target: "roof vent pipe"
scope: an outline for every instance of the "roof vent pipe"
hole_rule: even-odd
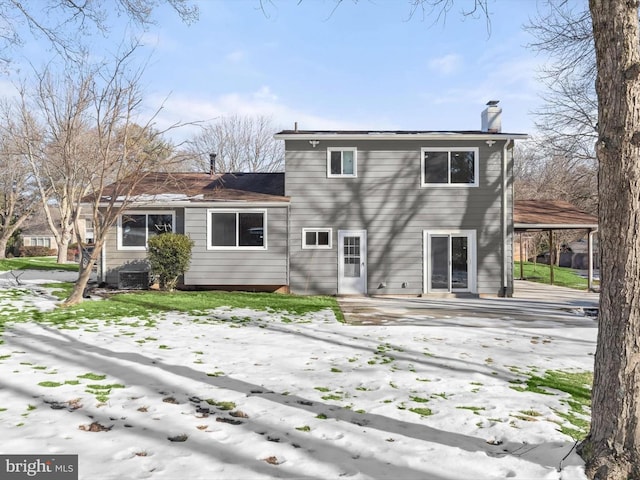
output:
[[[215,160],[217,156],[217,154],[215,153],[211,153],[209,154],[210,164],[210,175],[212,176],[216,173],[215,170]]]
[[[294,122],[294,131],[297,132],[298,130],[298,122]]]
[[[502,109],[498,106],[499,100],[492,100],[486,103],[487,107],[482,111],[481,118],[481,128],[482,132],[493,133],[501,133],[501,117]]]

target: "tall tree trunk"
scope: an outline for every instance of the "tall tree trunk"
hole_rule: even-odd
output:
[[[8,241],[8,237],[6,238],[0,238],[0,259],[5,259],[6,257],[6,252]]]
[[[67,238],[65,242],[64,238],[61,242],[57,242],[58,251],[57,256],[57,262],[58,264],[62,264],[67,263],[68,259],[68,253],[69,239]]]
[[[599,328],[595,360],[591,431],[579,450],[586,462],[587,475],[591,478],[613,480],[640,479],[640,237],[638,233],[640,225],[640,61],[637,0],[590,0],[598,74],[596,85],[598,97],[598,139],[596,147],[599,164],[599,236],[602,259]]]
[[[78,304],[83,301],[84,293],[90,279],[93,267],[99,260],[104,243],[103,241],[97,241],[94,246],[94,249],[89,257],[86,265],[82,258],[82,251],[80,252],[81,258],[79,264],[79,275],[70,295],[63,303],[66,306]]]

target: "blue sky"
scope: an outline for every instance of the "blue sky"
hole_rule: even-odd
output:
[[[480,128],[480,113],[488,100],[498,99],[503,109],[503,132],[532,133],[534,118],[529,114],[540,105],[540,85],[535,75],[545,60],[526,47],[533,39],[521,27],[538,9],[537,0],[489,0],[492,29],[488,32],[485,17],[465,18],[458,12],[473,5],[472,0],[457,0],[445,21],[436,22],[434,16],[424,19],[419,11],[410,19],[410,2],[403,0],[345,0],[334,11],[335,0],[265,0],[265,11],[261,10],[259,0],[211,0],[195,2],[200,6],[200,20],[192,25],[185,24],[166,6],[156,11],[157,23],[143,35],[149,60],[144,79],[147,105],[155,108],[166,99],[158,121],[160,127],[176,121],[210,120],[228,114],[262,114],[271,116],[278,127],[292,128],[296,121],[301,129],[404,129],[463,130]],[[194,131],[187,128],[173,137],[183,137]]]

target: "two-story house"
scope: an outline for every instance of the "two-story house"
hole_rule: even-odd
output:
[[[136,267],[144,270],[145,237],[157,233],[151,218],[159,213],[171,219],[171,229],[189,234],[195,243],[192,263],[184,278],[185,286],[226,288],[271,289],[284,288],[298,294],[438,294],[510,295],[513,290],[513,141],[527,137],[523,134],[510,134],[501,132],[501,108],[491,101],[481,116],[482,129],[473,131],[333,131],[283,130],[274,137],[285,142],[285,174],[228,174],[224,175],[184,174],[180,181],[183,187],[172,192],[163,178],[163,193],[183,193],[179,200],[165,194],[165,205],[156,200],[134,209],[120,221],[105,250],[105,279],[114,284],[119,270]],[[138,222],[146,233],[129,246],[128,232]],[[137,250],[137,259],[129,258]]]

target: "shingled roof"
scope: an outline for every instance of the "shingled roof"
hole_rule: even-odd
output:
[[[153,172],[145,175],[143,179],[138,180],[131,194],[131,199],[148,202],[153,200],[164,201],[179,200],[193,202],[223,201],[269,202],[280,201],[285,202],[289,200],[284,194],[284,173],[228,173],[211,175],[202,173],[173,173]],[[121,192],[126,191],[127,180],[105,187],[102,198],[107,201],[113,194],[117,195]]]
[[[514,226],[515,230],[537,229],[593,229],[598,227],[598,218],[580,210],[569,202],[556,200],[516,200],[514,204]]]

